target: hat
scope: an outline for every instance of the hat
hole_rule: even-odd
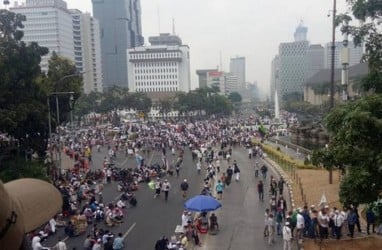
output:
[[[9,182],[4,185],[0,180],[0,245],[10,250],[18,250],[22,243],[25,234],[34,230],[51,219],[54,215],[60,211],[62,204],[62,197],[59,191],[54,186],[47,182],[41,180],[25,178]]]
[[[288,222],[287,220],[285,223],[286,226],[289,226],[290,224],[289,220]]]
[[[185,182],[187,182],[187,179],[182,180]]]

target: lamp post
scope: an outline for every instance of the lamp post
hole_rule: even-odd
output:
[[[335,64],[335,37],[336,23],[335,25],[336,19],[336,0],[333,0],[333,4],[332,29],[332,37],[331,56],[331,65],[330,90],[330,108],[331,110],[334,106],[334,84]]]
[[[343,24],[345,30],[344,34],[343,47],[341,51],[341,62],[343,67],[342,70],[341,78],[342,92],[342,99],[343,101],[347,101],[348,97],[348,80],[350,55],[350,51],[348,45],[348,35],[347,31],[348,27],[348,20],[344,20]]]
[[[59,102],[59,96],[65,96],[69,95],[70,97],[70,102],[69,104],[71,108],[71,117],[70,126],[72,129],[72,110],[74,99],[74,92],[52,92],[47,96],[48,112],[48,116],[49,136],[49,140],[51,144],[52,142],[52,138],[51,117],[50,97],[55,95],[56,107],[56,115],[57,125],[58,145],[58,149],[57,147],[58,155],[58,165],[61,175],[61,154],[60,127],[59,129],[60,123]],[[78,76],[84,73],[85,72],[81,72],[79,73],[71,74],[64,76],[57,81],[57,83],[59,83],[65,79],[73,77]]]

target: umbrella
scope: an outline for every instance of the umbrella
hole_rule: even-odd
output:
[[[210,196],[204,195],[198,195],[192,198],[191,198],[185,202],[184,207],[186,210],[200,212],[204,212],[213,211],[221,207],[221,203],[214,198]]]

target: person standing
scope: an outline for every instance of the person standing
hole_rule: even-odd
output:
[[[157,177],[157,179],[155,183],[155,191],[154,198],[155,198],[160,195],[162,184],[159,177]]]
[[[327,210],[328,209],[324,208],[319,212],[318,218],[319,230],[320,238],[321,242],[323,239],[327,239],[329,234],[329,220],[330,220],[328,215],[327,214]]]
[[[355,226],[357,223],[357,219],[358,221],[357,215],[353,208],[350,208],[348,218],[348,223],[349,235],[352,239],[354,236],[354,232]]]
[[[235,180],[238,181],[240,180],[240,170],[235,160],[234,164],[234,168]]]
[[[375,215],[371,207],[369,206],[366,213],[367,229],[367,233],[369,236],[370,232],[370,225],[372,228],[372,233],[375,233]]]
[[[341,214],[339,210],[335,210],[334,213],[333,219],[334,225],[334,231],[336,239],[339,240],[341,238],[342,234],[342,227],[344,222],[344,218],[342,214]]]
[[[263,165],[260,170],[261,170],[262,175],[264,180],[265,180],[267,176],[268,168],[266,165]]]
[[[187,181],[187,179],[184,179],[180,186],[181,192],[182,190],[182,195],[183,199],[186,199],[187,195],[187,191],[189,187],[189,185]]]
[[[196,167],[198,175],[200,175],[201,171],[201,162],[199,159],[196,164]]]
[[[303,209],[299,208],[297,210],[297,222],[296,226],[297,230],[297,240],[300,242],[303,238],[303,234],[305,225],[305,221],[303,216],[302,214],[302,210]]]
[[[267,237],[269,235],[268,226],[268,221],[270,213],[270,212],[268,208],[265,210],[264,221],[264,226],[265,224],[264,231],[264,237]]]
[[[113,242],[113,250],[122,250],[124,247],[124,242],[123,242],[124,240],[122,236],[122,233],[118,233],[118,234],[117,238],[116,236]]]
[[[231,182],[233,174],[233,171],[231,166],[228,166],[228,169],[226,171],[226,185],[229,186]]]
[[[272,213],[270,213],[268,217],[268,221],[267,225],[268,229],[268,244],[271,245],[275,242],[275,238],[274,240],[275,234],[275,224],[274,217]]]
[[[167,203],[168,199],[168,195],[171,188],[171,185],[167,179],[166,178],[162,186],[165,196],[165,200]]]
[[[59,250],[67,250],[67,246],[65,242],[60,238],[59,237],[58,242],[54,247],[54,249]]]
[[[224,189],[224,185],[221,180],[218,180],[217,184],[216,185],[215,189],[218,195],[218,200],[221,200],[222,198],[223,191]]]
[[[286,221],[282,231],[284,245],[283,243],[283,250],[291,250],[292,230],[291,232],[290,225],[291,224],[287,221]]]
[[[259,199],[259,200],[263,201],[264,199],[264,186],[262,180],[260,180],[257,186],[258,193]]]

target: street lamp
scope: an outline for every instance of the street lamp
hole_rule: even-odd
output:
[[[335,40],[336,20],[336,0],[333,0],[333,11],[332,16],[333,14],[332,21],[332,37],[331,56],[331,72],[330,85],[330,108],[331,110],[334,106],[334,84],[335,64]]]
[[[342,98],[345,102],[348,98],[348,85],[349,63],[350,51],[348,45],[348,35],[347,31],[348,27],[348,20],[344,20],[343,25],[345,30],[344,34],[343,47],[341,51],[341,61],[343,68],[342,67],[341,83],[343,92],[342,93]]]
[[[70,99],[69,103],[71,111],[70,118],[70,126],[72,130],[72,111],[74,103],[74,92],[52,92],[47,96],[48,112],[48,116],[49,136],[49,140],[51,144],[52,142],[52,138],[51,117],[50,97],[55,96],[56,106],[56,117],[57,125],[58,145],[58,149],[57,147],[58,155],[59,159],[58,160],[58,164],[61,175],[61,154],[60,127],[59,129],[60,123],[59,105],[59,101],[58,97],[61,96],[65,96],[69,95],[70,96],[69,101]],[[81,72],[79,73],[71,74],[64,76],[55,83],[59,83],[64,80],[73,77],[78,76],[86,72]]]

